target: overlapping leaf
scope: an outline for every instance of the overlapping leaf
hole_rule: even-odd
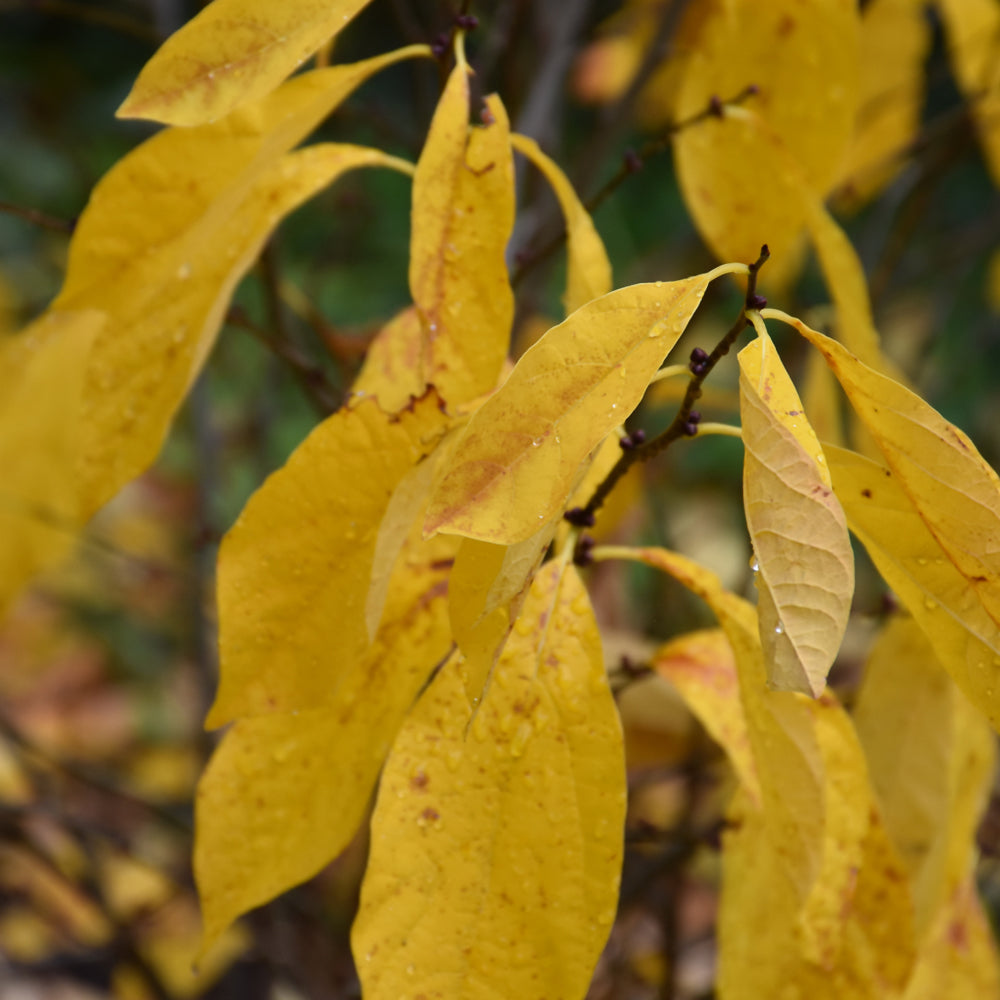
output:
[[[648,383],[685,328],[714,272],[679,281],[632,285],[592,301],[543,336],[520,360],[499,391],[488,399],[470,420],[438,485],[429,510],[427,530],[449,532],[503,545],[524,541],[561,510],[579,481],[582,465],[601,441],[636,408]]]
[[[763,327],[760,337],[739,353],[741,417],[745,450],[743,477],[744,509],[758,567],[757,577],[759,625],[769,682],[777,688],[818,695],[822,690],[846,629],[854,588],[853,556],[844,514],[832,489],[821,446],[807,420],[794,387]]]
[[[689,6],[686,17],[695,22],[684,72],[674,109],[678,120],[705,110],[711,99],[726,98],[753,84],[760,89],[752,104],[776,133],[785,138],[811,192],[820,198],[836,178],[840,159],[852,132],[857,89],[856,68],[859,21],[855,4],[838,0],[773,0],[765,5],[748,0],[714,0]],[[678,132],[674,145],[679,180],[686,204],[705,240],[720,259],[754,260],[763,242],[769,244],[778,270],[764,276],[771,281],[794,260],[793,249],[805,220],[801,206],[760,155],[754,129],[741,119],[727,116]]]
[[[903,996],[907,1000],[949,996],[993,996],[999,984],[996,948],[978,900],[971,874],[975,859],[975,832],[992,783],[996,755],[994,739],[982,715],[962,696],[937,661],[929,643],[912,619],[893,619],[880,636],[869,659],[854,715],[889,832],[908,869],[914,900],[919,956]]]
[[[435,445],[449,424],[434,393],[429,393],[397,417],[385,415],[372,398],[337,413],[319,426],[252,498],[222,544],[218,569],[221,675],[219,692],[207,724],[216,727],[239,716],[317,707],[337,697],[337,678],[321,668],[324,663],[352,662],[368,647],[366,604],[379,530],[395,489],[406,475]]]
[[[994,738],[983,716],[968,702],[940,665],[926,636],[912,618],[892,619],[878,638],[866,665],[864,681],[853,714],[890,835],[908,869],[913,890],[917,933],[929,933],[936,917],[968,877],[974,863],[976,829],[988,799],[995,766]]]
[[[764,659],[753,606],[723,589],[715,575],[682,556],[659,549],[605,549],[606,555],[626,555],[668,572],[710,604],[735,653],[742,702],[764,807],[755,809],[744,794],[730,812],[733,824],[724,844],[725,887],[720,918],[720,992],[734,998],[779,995],[784,983],[802,983],[812,997],[883,996],[885,988],[901,988],[912,964],[913,952],[909,899],[900,862],[896,858],[875,809],[863,756],[847,716],[828,692],[815,701],[795,693],[766,691]]]
[[[225,218],[216,218],[210,231],[195,230],[158,260],[146,259],[122,278],[145,282],[142,302],[115,304],[108,289],[80,301],[109,306],[108,319],[89,356],[82,410],[82,449],[79,468],[82,503],[89,512],[97,508],[156,458],[177,410],[213,344],[235,286],[255,260],[268,235],[285,215],[347,171],[364,166],[398,166],[400,162],[368,148],[321,144],[287,155],[261,176],[242,203]],[[181,261],[172,272],[169,257],[179,252]]]
[[[739,680],[733,650],[723,631],[716,629],[684,634],[659,647],[651,659],[650,666],[660,676],[671,682],[709,733],[726,752],[743,788],[755,806],[760,806],[760,789],[739,688]]]
[[[215,121],[239,106],[267,95],[366,5],[369,0],[284,0],[281,4],[264,0],[214,0],[202,12],[167,40],[144,68],[125,102],[118,110],[119,117],[146,118],[174,125],[191,126]]]
[[[517,616],[533,574],[542,560],[556,530],[555,523],[550,522],[525,541],[506,546],[470,539],[462,539],[450,581],[449,614],[453,638],[465,657],[460,668],[468,696],[473,705],[477,706],[487,686],[498,654]]]
[[[402,310],[381,328],[368,349],[363,367],[352,387],[352,393],[357,399],[373,395],[386,412],[395,413],[403,409],[412,397],[420,396],[426,387],[426,342],[420,317],[415,307],[409,306]]]
[[[439,101],[414,178],[409,283],[424,333],[424,376],[452,407],[494,388],[508,350],[513,310],[513,297],[504,256],[514,221],[513,163],[506,110],[495,95],[485,100],[490,124],[469,130],[468,67],[460,57]]]
[[[98,309],[108,316],[90,354],[86,373],[80,471],[81,506],[90,514],[152,461],[187,390],[213,344],[232,291],[271,229],[287,212],[344,171],[362,165],[409,166],[372,149],[328,146],[287,159],[281,158],[366,78],[391,62],[426,52],[421,46],[361,63],[317,72],[292,80],[276,93],[214,125],[163,131],[121,161],[97,186],[74,234],[66,280],[53,308],[64,310]]]
[[[970,103],[990,172],[996,184],[1000,186],[1000,8],[994,0],[938,0],[937,5],[942,14],[947,36],[949,55],[958,84]]]
[[[446,664],[401,730],[383,775],[372,827],[372,849],[351,942],[366,998],[443,995],[458,1000],[499,995],[583,997],[614,917],[621,861],[625,798],[622,740],[617,714],[606,681],[598,633],[586,595],[574,569],[551,564],[540,572],[497,666],[495,679],[468,733],[470,706],[454,659]]]
[[[792,325],[821,352],[841,384],[854,409],[883,454],[887,464],[946,555],[965,578],[995,622],[1000,620],[1000,480],[966,435],[910,390],[863,364],[845,348],[797,320],[769,310]]]
[[[924,63],[931,44],[931,27],[921,0],[873,0],[862,7],[859,61],[859,95],[852,139],[843,163],[840,182],[844,199],[854,206],[866,202],[884,188],[903,166],[903,152],[916,135],[919,128],[924,95]]]
[[[367,653],[350,655],[343,651],[339,633],[357,626],[348,610],[328,605],[326,617],[313,623],[315,644],[305,660],[288,661],[300,684],[291,694],[312,700],[285,699],[293,709],[239,719],[224,737],[198,786],[195,870],[204,914],[206,947],[240,914],[311,876],[345,848],[361,822],[388,749],[423,683],[451,645],[446,605],[447,575],[458,544],[450,538],[421,541],[419,509],[410,536],[397,562],[387,596],[385,619]],[[260,563],[268,554],[258,556],[259,586],[272,589],[272,571],[294,575],[296,563]],[[299,623],[274,623],[274,642],[303,646],[291,628]],[[322,544],[315,527],[300,523],[300,537],[312,545]],[[336,517],[322,503],[311,508],[313,516]],[[310,514],[294,502],[287,511],[289,518]],[[317,557],[333,576],[339,567]],[[228,668],[223,646],[223,678]]]
[[[995,728],[1000,730],[1000,629],[966,578],[944,552],[892,470],[852,452],[827,446],[826,453],[836,492],[846,514],[850,528],[866,548],[878,570],[926,634],[940,660],[964,694],[985,714]]]
[[[605,294],[613,288],[611,268],[604,246],[594,226],[593,222],[561,168],[550,158],[544,154],[535,141],[525,136],[513,134],[511,140],[513,147],[527,157],[543,173],[557,197],[565,219],[567,252],[567,287],[563,302],[568,315],[592,299]]]

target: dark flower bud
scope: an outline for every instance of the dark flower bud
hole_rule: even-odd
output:
[[[596,518],[593,512],[581,507],[575,507],[566,511],[563,518],[572,525],[576,527],[592,527],[595,523]]]

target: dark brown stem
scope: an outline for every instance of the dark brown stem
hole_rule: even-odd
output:
[[[670,425],[659,435],[646,442],[637,444],[623,451],[622,456],[597,488],[584,508],[572,508],[564,517],[573,524],[590,523],[613,489],[632,466],[660,454],[676,440],[692,435],[692,412],[695,403],[700,396],[702,384],[722,357],[726,355],[749,322],[746,315],[748,310],[762,308],[765,302],[756,292],[757,276],[760,269],[771,255],[765,244],[756,262],[749,265],[749,277],[745,300],[738,317],[730,329],[709,354],[692,363],[692,376],[679,409]]]
[[[4,201],[0,201],[0,212],[20,218],[32,224],[51,231],[67,235],[72,233],[75,226],[75,221],[61,219],[37,210],[14,205]]]

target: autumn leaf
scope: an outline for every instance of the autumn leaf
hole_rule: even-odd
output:
[[[859,21],[855,5],[838,0],[775,0],[764,5],[747,0],[691,4],[685,13],[695,29],[681,27],[682,35],[691,37],[674,109],[676,121],[704,111],[711,101],[737,94],[752,85],[759,89],[751,104],[777,134],[783,137],[811,192],[821,198],[836,178],[839,164],[852,132],[857,90],[857,53]],[[754,260],[763,242],[770,246],[773,261],[763,279],[781,284],[788,275],[786,262],[795,260],[794,247],[805,221],[802,208],[760,153],[754,129],[743,120],[728,114],[676,132],[674,140],[675,163],[684,200],[703,238],[720,260]]]
[[[118,307],[109,300],[109,288],[79,300],[109,307],[109,316],[90,353],[80,417],[82,442],[78,469],[83,508],[91,513],[156,458],[176,413],[213,344],[235,286],[255,260],[268,236],[283,216],[348,171],[364,166],[400,167],[404,165],[378,151],[360,147],[321,144],[288,154],[261,176],[244,201],[208,232],[193,229],[182,247],[171,247],[169,254],[182,262],[169,271],[166,259],[144,261],[126,277],[145,281],[143,300]],[[124,327],[129,330],[129,337],[119,335]]]
[[[464,656],[461,673],[471,705],[477,706],[486,690],[499,652],[517,616],[535,571],[542,561],[556,530],[556,525],[550,522],[525,541],[506,546],[467,538],[461,540],[449,586],[449,615],[453,638]]]
[[[677,340],[700,301],[708,282],[724,269],[684,280],[633,285],[593,300],[545,335],[521,357],[505,384],[471,417],[432,496],[426,530],[453,533],[497,544],[513,544],[531,537],[545,522],[560,513],[579,480],[581,468],[601,441],[634,410],[651,378]]]
[[[940,666],[926,637],[911,618],[892,618],[879,636],[869,658],[853,715],[889,832],[907,866],[915,907],[915,925],[919,941],[918,958],[903,996],[907,1000],[947,996],[994,996],[1000,983],[996,950],[971,875],[975,859],[975,834],[992,785],[996,756],[994,739],[982,715],[964,698]]]
[[[995,184],[1000,185],[1000,8],[994,0],[936,0],[944,24],[949,55],[956,81],[970,105],[980,138],[988,168]]]
[[[593,549],[594,559],[629,558],[671,574],[710,605],[733,648],[749,739],[760,784],[762,807],[758,810],[744,792],[733,804],[723,855],[726,873],[720,920],[720,986],[726,996],[754,998],[779,993],[782,982],[807,982],[811,996],[842,997],[849,983],[866,982],[872,996],[878,984],[902,985],[912,963],[911,906],[902,870],[878,818],[863,756],[848,717],[829,691],[815,700],[793,692],[768,691],[765,686],[765,662],[753,606],[723,588],[715,575],[691,560],[665,549],[608,547]],[[855,946],[859,934],[871,941],[871,948]],[[746,927],[759,928],[759,933],[747,935]]]
[[[650,661],[651,668],[674,686],[714,740],[726,751],[733,768],[752,803],[758,807],[760,803],[760,789],[739,688],[739,681],[733,650],[723,631],[716,629],[683,634],[658,648]]]
[[[607,293],[613,288],[611,268],[606,251],[590,217],[564,173],[552,159],[545,155],[533,139],[517,134],[511,134],[512,147],[522,153],[542,172],[558,199],[566,223],[567,265],[567,284],[564,302],[566,313],[571,313],[591,300]]]
[[[370,649],[349,657],[338,651],[341,630],[356,627],[350,616],[334,606],[315,627],[315,647],[308,660],[290,661],[300,681],[296,693],[313,700],[293,701],[291,710],[241,718],[226,732],[199,785],[196,814],[195,871],[205,919],[204,948],[208,947],[236,917],[318,872],[347,846],[363,819],[387,751],[422,685],[451,646],[446,607],[447,578],[458,542],[444,537],[425,542],[419,537],[423,511],[416,511],[412,531],[396,563],[387,596],[385,618]],[[281,631],[275,641],[296,639],[291,631]],[[224,657],[222,666],[224,683],[228,664]],[[313,537],[305,527],[303,537]]]
[[[256,492],[223,542],[218,565],[221,676],[219,692],[206,724],[213,728],[240,716],[319,707],[337,697],[336,680],[321,669],[322,663],[352,663],[368,647],[366,604],[380,527],[394,491],[407,473],[435,446],[449,423],[434,393],[429,393],[397,417],[384,414],[372,398],[337,413],[318,426],[287,462]],[[277,574],[285,572],[280,586],[273,585]]]
[[[975,860],[975,834],[990,793],[996,760],[993,736],[983,715],[971,706],[941,666],[927,638],[912,618],[892,618],[878,637],[870,655],[853,714],[888,831],[908,869],[914,897],[916,931],[922,935],[931,931],[938,914],[965,882]]]
[[[961,571],[949,559],[892,470],[855,453],[827,446],[825,450],[835,489],[853,534],[862,542],[882,576],[927,635],[940,661],[965,695],[984,713],[996,730],[1000,728],[1000,630]]]
[[[66,416],[73,413],[82,393],[82,374],[89,351],[106,318],[98,311],[67,312],[51,310],[18,335],[0,342],[0,466],[5,470],[0,500],[0,618],[18,591],[39,571],[63,558],[71,549],[82,518],[76,495],[66,486],[79,451],[78,422]]]
[[[841,190],[841,199],[855,208],[877,195],[899,173],[904,163],[903,152],[916,136],[920,125],[924,94],[923,67],[932,41],[931,26],[921,0],[873,0],[861,7],[861,27],[859,53],[859,91],[852,137],[842,165],[838,186]]]
[[[367,77],[393,62],[427,52],[419,46],[353,65],[309,73],[288,82],[281,90],[213,125],[162,131],[119,162],[96,187],[73,235],[65,284],[51,308],[58,310],[98,309],[108,316],[88,358],[83,405],[83,453],[79,462],[81,505],[88,516],[155,458],[178,407],[212,347],[231,294],[272,228],[286,213],[349,168],[376,164],[410,170],[409,165],[376,151],[352,146],[323,146],[284,160],[286,154]]]
[[[617,713],[606,682],[599,638],[587,597],[575,570],[552,562],[539,573],[497,665],[496,678],[467,733],[471,708],[454,659],[445,665],[400,732],[384,771],[372,825],[372,846],[351,942],[365,995],[372,998],[412,993],[461,999],[496,997],[501,976],[504,995],[583,997],[614,917],[622,855],[625,792],[622,738]]]
[[[204,10],[169,38],[145,66],[129,95],[117,112],[120,118],[145,118],[173,125],[195,126],[221,119],[233,109],[266,96],[368,4],[368,0],[283,0],[279,5],[263,0],[213,0]]]
[[[469,70],[459,47],[459,57],[439,101],[414,177],[409,283],[424,335],[423,376],[452,407],[494,389],[508,349],[513,312],[513,298],[504,255],[514,221],[513,169],[508,120],[503,105],[494,94],[485,103],[489,124],[469,130]]]
[[[383,410],[390,413],[398,412],[407,406],[411,398],[420,396],[427,386],[425,337],[419,314],[414,306],[408,306],[383,325],[370,344],[361,370],[351,387],[354,398],[375,397]]]
[[[966,435],[910,390],[863,364],[845,348],[799,321],[775,310],[766,310],[766,315],[789,323],[820,351],[846,393],[853,408],[877,444],[894,476],[943,550],[965,578],[995,622],[1000,622],[1000,544],[1000,480]]]
[[[832,489],[823,451],[805,415],[802,404],[762,324],[759,337],[739,353],[741,417],[744,445],[743,500],[757,568],[758,610],[760,634],[766,658],[769,683],[780,689],[819,695],[847,627],[854,587],[853,557],[845,516]]]

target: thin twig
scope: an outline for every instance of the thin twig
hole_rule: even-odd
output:
[[[694,419],[693,406],[700,396],[703,382],[721,359],[726,355],[748,323],[747,314],[749,310],[762,308],[765,302],[756,292],[757,274],[770,255],[766,244],[756,261],[750,265],[747,292],[739,315],[731,328],[708,355],[698,351],[693,352],[691,367],[692,376],[679,409],[673,421],[661,434],[648,441],[632,439],[632,446],[624,449],[621,457],[596,489],[584,508],[573,508],[564,515],[566,520],[577,526],[592,526],[596,514],[616,485],[631,467],[638,462],[646,461],[662,452],[677,439],[696,435],[698,419]]]
[[[72,234],[76,224],[75,220],[67,220],[56,217],[35,209],[21,207],[4,201],[0,201],[0,213],[20,218],[36,226],[65,235]]]
[[[671,139],[680,132],[710,118],[723,116],[726,106],[739,105],[758,92],[756,85],[749,85],[733,97],[724,102],[713,96],[704,109],[684,119],[670,124],[656,136],[648,141],[637,151],[629,151],[618,170],[602,187],[584,202],[587,212],[591,214],[621,186],[627,178],[641,169],[645,162],[669,148]],[[526,251],[520,254],[520,263],[511,278],[511,285],[516,287],[528,271],[556,251],[566,241],[567,233],[565,225],[558,234],[536,251]]]

